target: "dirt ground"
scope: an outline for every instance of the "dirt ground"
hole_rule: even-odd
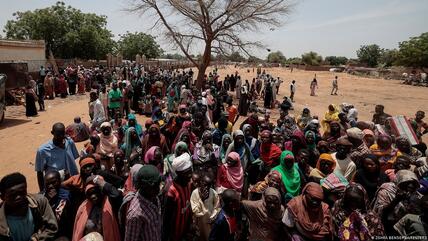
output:
[[[412,118],[417,110],[422,110],[428,113],[428,88],[401,85],[399,80],[389,80],[364,78],[342,73],[319,72],[294,70],[291,74],[289,69],[277,68],[270,68],[265,71],[275,77],[279,77],[285,82],[281,85],[279,95],[276,99],[281,100],[284,95],[289,95],[289,86],[292,80],[296,80],[297,84],[295,99],[295,110],[290,113],[297,116],[305,106],[309,107],[313,115],[318,115],[321,119],[330,103],[339,104],[344,102],[354,104],[358,110],[360,120],[371,120],[375,104],[384,104],[386,112],[392,115],[405,115]],[[75,116],[81,116],[82,121],[89,122],[88,107],[88,95],[85,96],[74,96],[64,99],[46,100],[45,103],[47,111],[39,113],[37,117],[29,118],[25,117],[25,108],[21,106],[9,106],[6,112],[5,120],[0,126],[0,177],[6,174],[17,171],[21,172],[28,177],[29,192],[37,192],[37,181],[34,169],[35,156],[37,148],[51,138],[50,129],[55,122],[62,122],[69,125]],[[238,69],[229,66],[218,70],[222,80],[226,74],[238,72],[243,80],[247,79],[251,82],[256,75],[251,68],[249,74],[246,69]],[[336,74],[338,78],[339,87],[338,96],[330,96],[331,82]],[[310,96],[309,85],[316,73],[319,87],[316,92],[317,96]],[[278,116],[278,110],[272,110],[272,119],[276,120]],[[83,143],[76,143],[79,150],[83,147]],[[138,119],[140,123],[145,119],[140,115]],[[263,106],[260,101],[259,106]]]

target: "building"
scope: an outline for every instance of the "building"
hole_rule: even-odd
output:
[[[0,62],[24,62],[28,64],[28,72],[37,72],[42,65],[46,65],[45,50],[45,44],[44,40],[8,40],[0,39]]]

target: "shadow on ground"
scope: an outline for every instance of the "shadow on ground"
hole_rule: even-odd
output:
[[[3,122],[0,125],[0,130],[10,127],[11,127],[27,123],[27,122],[31,122],[31,119],[19,119],[5,118]]]

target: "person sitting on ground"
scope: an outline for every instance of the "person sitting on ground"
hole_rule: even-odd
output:
[[[362,159],[360,166],[357,170],[355,175],[353,181],[362,185],[366,191],[368,195],[370,200],[373,200],[376,192],[380,186],[384,183],[389,182],[389,178],[381,169],[378,156],[371,154],[366,154]]]
[[[359,128],[353,127],[345,131],[347,132],[348,140],[353,144],[353,148],[351,150],[350,157],[353,162],[358,166],[360,166],[361,161],[364,156],[371,153],[370,149],[367,147],[363,140],[364,136],[364,133]]]
[[[66,127],[66,135],[70,137],[74,142],[81,142],[86,140],[89,139],[90,133],[89,127],[83,122],[81,122],[81,118],[79,117],[75,117],[74,119],[74,123],[73,123]]]
[[[370,148],[371,152],[375,155],[378,156],[380,164],[381,170],[384,171],[391,168],[396,159],[399,154],[397,150],[396,149],[392,147],[392,140],[391,136],[387,135],[379,135],[377,141],[377,143],[372,145]]]
[[[49,240],[54,239],[58,230],[58,226],[56,218],[47,198],[40,194],[33,195],[27,193],[27,182],[25,176],[20,173],[13,173],[5,176],[0,180],[0,195],[2,202],[0,204],[0,226],[2,227],[0,230],[0,239],[5,240],[15,240],[19,241],[28,240]]]
[[[305,107],[302,112],[301,115],[298,116],[296,122],[300,129],[304,129],[311,120],[313,119],[310,112],[309,108]]]
[[[372,122],[374,122],[374,124],[378,124],[382,126],[384,126],[387,119],[388,118],[392,116],[384,112],[384,106],[382,105],[376,105],[375,108],[375,113],[373,115]]]
[[[402,218],[394,225],[394,229],[397,233],[403,237],[426,237],[428,234],[428,195],[424,195],[419,201],[419,208],[423,211],[420,215],[412,214],[407,214]]]
[[[329,131],[324,132],[322,139],[328,143],[330,149],[335,150],[335,142],[341,137],[346,135],[346,132],[340,128],[340,126],[339,122],[335,121],[333,121],[329,123]]]
[[[331,154],[326,153],[322,153],[317,161],[316,168],[312,169],[309,175],[309,180],[314,182],[319,183],[321,179],[325,178],[335,170],[336,163],[334,159],[332,158]]]
[[[328,132],[330,131],[330,127],[329,124],[333,121],[339,121],[339,117],[338,116],[339,112],[336,106],[332,104],[331,103],[328,107],[328,111],[326,111],[324,117],[321,122],[324,132]]]
[[[297,163],[295,161],[293,153],[289,151],[282,151],[280,158],[280,164],[272,169],[272,171],[277,171],[281,174],[282,180],[286,190],[286,202],[292,198],[300,194],[302,184],[304,184],[302,179],[303,175],[299,168]]]

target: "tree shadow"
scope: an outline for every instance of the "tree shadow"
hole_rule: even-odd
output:
[[[20,119],[6,118],[6,116],[4,120],[0,125],[0,130],[19,125],[24,124],[28,122],[31,122],[31,119]]]

